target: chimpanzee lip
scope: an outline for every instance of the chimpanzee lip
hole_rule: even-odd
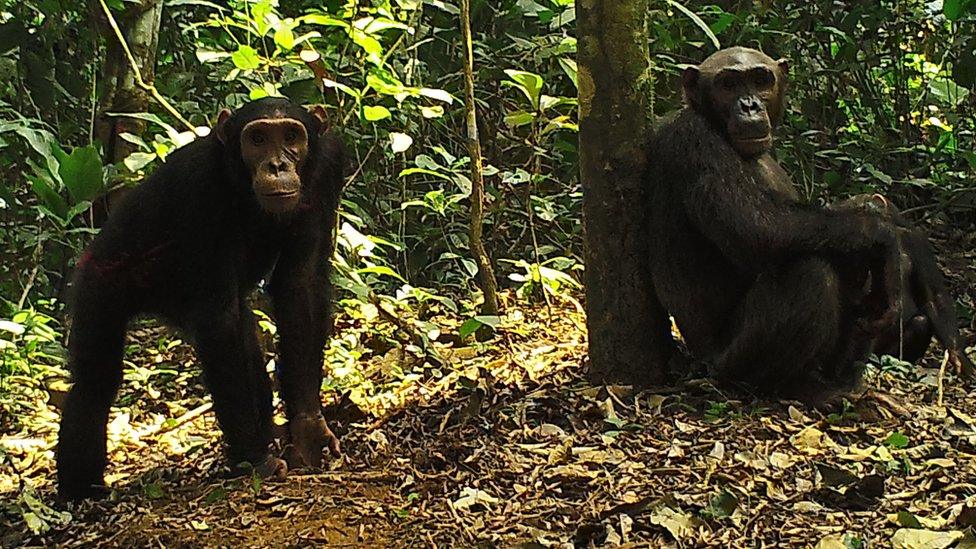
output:
[[[297,190],[295,191],[278,191],[267,193],[262,193],[265,197],[281,198],[285,198],[293,196],[299,193]]]

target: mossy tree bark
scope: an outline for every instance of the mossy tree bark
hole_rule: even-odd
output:
[[[664,381],[671,349],[669,322],[656,298],[651,281],[648,242],[653,235],[648,234],[645,221],[646,199],[640,180],[645,167],[644,144],[652,116],[652,75],[649,68],[646,23],[648,0],[578,0],[576,5],[578,30],[578,70],[580,121],[579,148],[584,211],[586,308],[589,337],[589,373],[592,381],[652,384]]]

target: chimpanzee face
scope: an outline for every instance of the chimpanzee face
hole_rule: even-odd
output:
[[[251,188],[260,207],[269,213],[280,214],[293,211],[301,201],[303,190],[303,180],[307,179],[306,166],[311,166],[309,155],[314,153],[318,136],[325,132],[327,127],[325,111],[318,105],[307,110],[283,98],[265,98],[246,105],[234,113],[227,109],[220,113],[216,127],[216,136],[226,148],[230,160],[240,168],[238,177],[247,177]]]
[[[294,209],[299,202],[301,187],[301,175],[309,150],[309,137],[304,125],[299,121],[289,118],[265,118],[251,121],[244,126],[241,133],[240,142],[242,159],[250,174],[252,186],[258,202],[266,211],[273,213],[283,213]]]
[[[684,84],[686,95],[695,109],[715,120],[722,126],[726,138],[735,150],[743,157],[755,157],[772,149],[772,131],[782,114],[788,63],[784,60],[775,61],[760,52],[745,48],[731,48],[712,55],[699,66],[686,69],[684,76]]]

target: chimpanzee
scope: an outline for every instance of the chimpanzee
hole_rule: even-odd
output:
[[[960,338],[953,300],[946,287],[945,279],[926,236],[910,223],[895,205],[881,194],[863,194],[851,197],[832,206],[838,209],[857,209],[873,212],[890,221],[897,227],[896,232],[900,253],[898,272],[899,286],[902,292],[902,308],[898,321],[888,329],[878,333],[872,342],[872,351],[877,354],[888,354],[913,363],[920,359],[928,348],[933,337],[949,352],[950,358],[961,374],[972,378],[976,373],[976,368],[965,353]]]
[[[214,132],[174,152],[145,182],[130,192],[77,262],[73,287],[73,321],[68,352],[74,382],[64,408],[57,451],[59,494],[69,500],[104,494],[103,472],[106,464],[106,425],[109,409],[122,379],[123,342],[127,323],[136,314],[155,314],[187,334],[198,354],[232,467],[248,462],[260,476],[284,476],[287,464],[272,454],[272,394],[247,297],[266,275],[280,339],[278,377],[289,423],[288,466],[319,465],[325,447],[338,454],[338,442],[321,415],[320,392],[323,347],[331,330],[329,277],[333,227],[343,178],[343,151],[339,140],[328,131],[322,107],[307,110],[283,98],[267,98],[247,104],[235,112],[221,111]]]
[[[737,47],[722,50],[683,72],[685,107],[667,116],[651,130],[645,179],[651,249],[651,283],[663,311],[671,312],[691,353],[711,363],[718,377],[746,383],[768,394],[797,397],[816,404],[857,382],[873,335],[894,323],[900,304],[891,274],[898,252],[894,226],[880,217],[856,210],[830,210],[799,202],[789,176],[772,156],[772,133],[784,113],[788,64],[752,49]],[[868,315],[856,306],[864,291],[842,268],[849,261],[870,267],[883,293],[882,306]]]

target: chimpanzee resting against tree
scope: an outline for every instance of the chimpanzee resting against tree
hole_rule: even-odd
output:
[[[672,314],[691,353],[711,363],[718,377],[747,383],[768,394],[799,397],[816,402],[859,381],[862,364],[876,336],[889,330],[899,316],[903,292],[897,272],[901,254],[896,226],[880,216],[856,209],[830,210],[799,202],[790,177],[771,156],[772,132],[783,115],[788,69],[786,60],[776,61],[756,50],[736,47],[719,51],[682,74],[686,106],[657,123],[649,140],[646,184],[653,289],[660,306],[652,339],[672,347],[666,314]],[[871,280],[872,288],[864,289],[864,281]]]
[[[57,453],[59,493],[71,500],[105,493],[103,474],[106,463],[106,425],[109,408],[121,383],[124,334],[129,319],[142,312],[159,316],[188,334],[199,356],[232,467],[247,461],[262,476],[284,476],[288,465],[272,453],[272,394],[247,297],[270,272],[269,287],[280,339],[278,377],[289,423],[288,466],[320,465],[324,447],[338,454],[338,443],[321,415],[320,391],[323,348],[331,329],[329,277],[333,227],[342,183],[343,155],[339,140],[328,132],[322,108],[307,110],[284,99],[270,98],[249,103],[235,112],[222,111],[213,134],[175,151],[147,181],[129,193],[79,260],[74,279],[69,359],[73,382],[62,416]]]

